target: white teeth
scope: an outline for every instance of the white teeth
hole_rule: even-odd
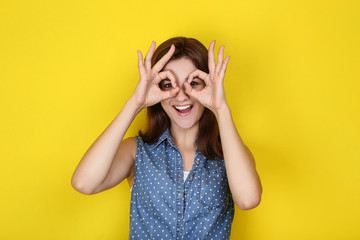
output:
[[[180,110],[184,110],[190,107],[192,105],[186,105],[184,106],[175,106],[176,109]]]

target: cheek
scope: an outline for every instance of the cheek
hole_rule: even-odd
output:
[[[167,101],[165,100],[160,102],[162,107],[165,111],[168,115],[168,112],[170,108],[170,103]]]
[[[165,110],[165,104],[162,100],[160,103],[163,109]]]
[[[204,113],[205,109],[202,105],[199,110],[200,113],[199,114],[201,117]]]
[[[202,116],[205,110],[205,107],[201,104],[198,102],[197,101],[198,108],[197,106],[198,111],[197,114],[200,118]]]

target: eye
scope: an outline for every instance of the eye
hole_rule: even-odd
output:
[[[160,89],[164,91],[169,90],[172,88],[172,85],[169,79],[165,79],[163,80],[159,83],[159,85]]]
[[[189,84],[192,86],[195,86],[199,84],[198,82],[193,81]]]
[[[194,80],[190,82],[190,85],[191,87],[196,89],[199,90],[203,89],[205,86],[205,84],[203,80],[197,78],[195,79]]]
[[[171,83],[167,83],[163,85],[165,86],[163,87],[167,88],[171,88],[172,87]]]

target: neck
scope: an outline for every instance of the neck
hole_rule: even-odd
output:
[[[174,124],[170,126],[170,131],[175,144],[180,148],[194,148],[195,146],[195,141],[196,137],[198,134],[199,127],[198,124],[188,129],[184,129]]]

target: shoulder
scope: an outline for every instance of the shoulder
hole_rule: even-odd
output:
[[[128,175],[128,182],[132,182],[132,180],[134,176],[135,167],[136,149],[136,138],[134,137],[130,137],[123,140],[122,141],[120,145],[120,151],[122,151],[130,157],[131,161],[131,166]]]
[[[136,141],[135,137],[130,137],[123,140],[122,141],[120,147],[122,150],[128,152],[135,160],[136,148]]]
[[[122,144],[126,145],[127,147],[136,146],[136,137],[130,137],[128,138],[127,138],[123,140],[122,139]]]

